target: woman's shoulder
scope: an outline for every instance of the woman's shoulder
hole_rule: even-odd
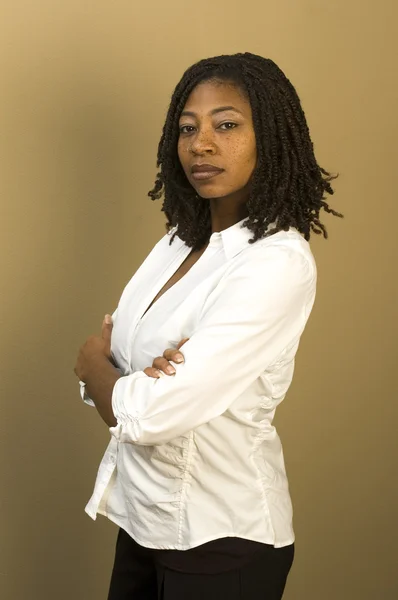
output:
[[[298,230],[293,227],[286,231],[280,231],[268,237],[262,238],[250,246],[265,252],[271,249],[280,248],[282,252],[284,249],[289,249],[293,252],[295,251],[305,255],[313,260],[313,256],[309,242],[302,236]]]
[[[262,238],[254,243],[249,245],[245,252],[241,253],[241,260],[252,265],[256,269],[261,269],[261,265],[279,265],[282,270],[303,269],[312,274],[312,276],[316,275],[316,263],[309,243],[295,228],[291,228],[287,231],[280,231],[268,237]]]

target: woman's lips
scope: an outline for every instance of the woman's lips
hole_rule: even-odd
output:
[[[220,170],[211,170],[207,171],[197,171],[190,174],[193,179],[198,181],[211,179],[218,175],[219,175],[224,171]]]

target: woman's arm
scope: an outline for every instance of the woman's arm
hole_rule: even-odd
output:
[[[102,418],[109,427],[115,426],[117,422],[112,409],[112,393],[116,382],[121,376],[119,370],[114,366],[111,355],[110,347],[112,328],[112,316],[106,315],[102,325],[102,329],[101,336],[91,336],[81,348],[79,352],[75,368],[75,372],[81,381],[85,383],[85,392],[93,402],[99,413]]]
[[[86,377],[86,390],[87,394],[92,400],[99,414],[106,424],[110,427],[116,426],[117,422],[112,409],[112,395],[115,384],[121,376],[114,366],[104,357],[102,359],[94,360],[89,373]]]

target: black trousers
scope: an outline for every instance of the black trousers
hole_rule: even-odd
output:
[[[158,551],[145,548],[139,545],[124,531],[120,529],[117,541],[115,560],[111,580],[108,600],[281,600],[289,571],[292,565],[294,556],[294,545],[278,548],[266,545],[252,556],[248,562],[237,568],[214,574],[185,573],[167,568],[157,559]]]

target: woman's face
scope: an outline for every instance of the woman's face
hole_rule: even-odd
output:
[[[246,201],[249,193],[249,183],[256,165],[257,156],[255,136],[250,103],[239,89],[230,83],[205,82],[198,85],[191,93],[182,112],[179,123],[180,132],[178,144],[178,153],[181,164],[188,180],[201,198],[221,198],[232,195],[237,201]]]

